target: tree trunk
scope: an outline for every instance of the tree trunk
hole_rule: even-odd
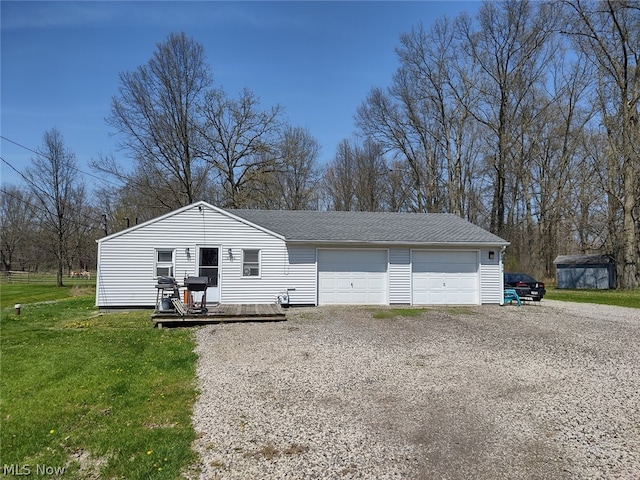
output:
[[[635,223],[632,212],[636,205],[636,183],[637,177],[633,162],[627,159],[624,188],[625,190],[625,198],[623,222],[623,265],[622,272],[621,287],[627,289],[635,289],[640,285],[638,267],[638,240]]]

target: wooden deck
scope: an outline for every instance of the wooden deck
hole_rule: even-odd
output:
[[[184,314],[168,312],[160,312],[154,313],[151,317],[157,328],[161,328],[165,325],[179,326],[208,324],[215,323],[246,322],[269,321],[285,321],[286,317],[285,310],[280,305],[274,304],[223,304],[225,305],[209,306],[207,314]]]

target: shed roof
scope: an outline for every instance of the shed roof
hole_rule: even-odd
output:
[[[264,210],[228,209],[227,212],[282,236],[289,242],[340,243],[375,243],[442,244],[507,246],[509,242],[453,214],[370,212],[319,211],[295,210]]]
[[[574,255],[558,255],[554,261],[554,264],[559,265],[593,265],[614,263],[614,259],[610,255],[604,254],[578,254]]]

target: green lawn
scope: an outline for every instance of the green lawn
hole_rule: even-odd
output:
[[[0,448],[3,477],[20,472],[14,468],[29,469],[32,476],[42,472],[42,468],[57,469],[64,468],[64,478],[177,479],[197,458],[190,447],[195,435],[191,423],[191,410],[197,394],[195,387],[195,362],[193,331],[186,329],[152,329],[149,311],[99,315],[94,306],[95,288],[84,286],[64,288],[33,286],[27,289],[22,286],[2,285],[2,315],[0,327],[1,368],[0,373]],[[13,308],[15,301],[23,305],[20,316],[16,315]],[[29,303],[29,299],[47,300],[43,303]]]
[[[32,280],[29,284],[23,281],[8,283],[5,277],[0,276],[0,308],[12,306],[15,304],[24,304],[56,300],[81,295],[95,294],[95,279],[89,280],[81,278],[63,278],[64,287],[55,288],[55,275],[34,275],[30,276]]]
[[[547,299],[586,303],[591,303],[612,305],[636,308],[640,308],[640,289],[630,290],[576,290],[558,289],[554,287],[549,287],[544,299]]]

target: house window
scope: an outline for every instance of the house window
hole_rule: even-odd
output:
[[[161,249],[156,250],[156,254],[155,273],[156,277],[167,276],[174,277],[174,269],[173,260],[174,254],[173,250]]]
[[[243,277],[256,277],[260,275],[260,250],[243,250]]]

